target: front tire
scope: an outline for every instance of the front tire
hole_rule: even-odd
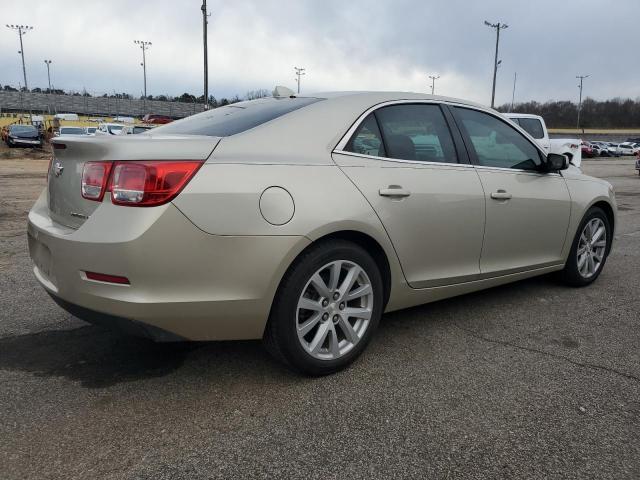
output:
[[[383,282],[378,266],[371,256],[363,249],[354,243],[342,240],[331,240],[311,247],[296,260],[285,276],[277,292],[265,333],[264,342],[268,351],[291,368],[307,375],[318,376],[337,372],[352,363],[366,347],[378,326],[383,311]]]
[[[608,218],[603,210],[597,207],[592,207],[585,215],[576,233],[569,256],[564,268],[561,272],[561,277],[564,282],[572,286],[580,287],[588,285],[597,279],[605,265],[610,249],[612,238],[612,229]]]

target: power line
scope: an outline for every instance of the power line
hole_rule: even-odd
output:
[[[498,60],[499,47],[500,31],[508,28],[508,25],[506,24],[497,23],[493,24],[487,21],[483,22],[489,27],[496,29],[496,43],[494,65],[493,82],[492,91],[491,108],[495,108],[495,94],[498,65],[502,62]]]
[[[28,92],[28,87],[27,80],[25,63],[24,54],[23,41],[21,37],[29,31],[33,30],[33,26],[23,25],[19,25],[7,24],[6,27],[13,30],[17,31],[19,35],[20,45],[20,49],[19,53],[21,54],[22,62],[23,76],[24,80],[25,88]]]

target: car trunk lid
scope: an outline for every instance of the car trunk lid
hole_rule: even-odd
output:
[[[120,137],[115,136],[95,137],[73,137],[57,138],[52,141],[54,153],[47,179],[48,189],[48,206],[51,219],[55,222],[73,228],[79,228],[91,215],[101,203],[83,198],[81,192],[82,174],[85,162],[108,161],[180,160],[206,160],[221,139],[219,137],[180,135],[162,135],[140,134]]]

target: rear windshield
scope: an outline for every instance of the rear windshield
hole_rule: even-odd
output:
[[[224,137],[240,133],[299,109],[322,100],[317,98],[277,98],[273,97],[243,102],[217,108],[188,117],[154,129],[154,133],[163,134],[178,134],[201,135]]]
[[[37,132],[36,128],[32,126],[28,125],[22,126],[24,125],[14,125],[12,126],[11,127],[11,131],[14,133],[33,133]]]
[[[520,118],[519,121],[520,126],[535,139],[540,139],[544,138],[544,131],[540,120],[531,118]]]
[[[85,134],[85,130],[82,128],[70,128],[66,127],[68,128],[61,128],[60,131],[61,134],[70,135],[81,135]]]

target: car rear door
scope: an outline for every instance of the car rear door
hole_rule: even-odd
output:
[[[563,246],[566,240],[570,213],[570,196],[565,182],[560,173],[543,173],[540,168],[544,158],[532,142],[504,120],[490,113],[466,107],[454,107],[452,111],[460,128],[472,160],[479,174],[486,196],[486,224],[480,266],[483,277],[502,275],[561,263]]]
[[[368,113],[364,119],[353,127],[333,153],[334,160],[368,200],[376,212],[388,233],[396,251],[408,283],[415,288],[454,284],[475,279],[480,275],[479,263],[484,225],[485,205],[483,190],[477,173],[469,162],[459,132],[450,130],[451,115],[437,104],[415,103],[401,103],[381,107]]]

